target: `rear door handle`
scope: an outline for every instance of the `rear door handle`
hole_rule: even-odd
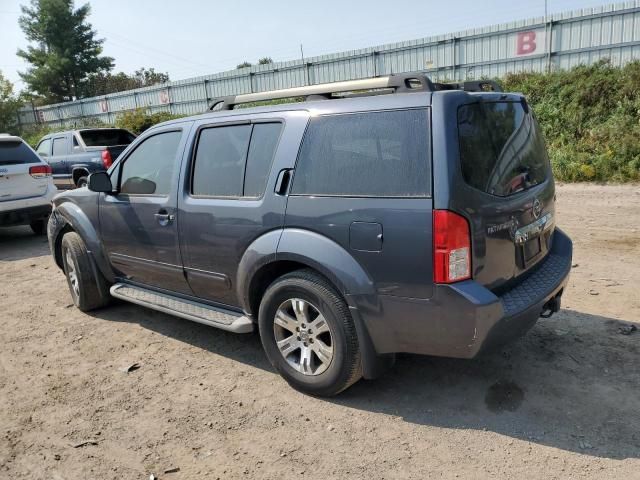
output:
[[[165,226],[170,224],[174,219],[176,217],[172,214],[170,214],[165,210],[164,209],[153,215],[161,226]]]
[[[276,183],[274,190],[277,195],[283,195],[287,192],[289,185],[293,169],[282,169],[279,173],[277,178]]]

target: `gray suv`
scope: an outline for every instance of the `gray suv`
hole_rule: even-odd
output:
[[[555,224],[554,182],[541,131],[523,95],[501,92],[493,82],[433,83],[420,72],[236,96],[216,100],[209,113],[159,124],[138,137],[107,171],[90,175],[88,188],[58,194],[48,226],[49,246],[57,264],[65,272],[75,306],[84,311],[106,306],[113,297],[239,334],[258,330],[267,356],[276,370],[295,388],[314,395],[335,395],[363,377],[374,378],[393,362],[395,352],[471,358],[488,347],[525,333],[539,318],[558,311],[571,266],[572,242]],[[304,102],[237,108],[244,104],[302,97]]]

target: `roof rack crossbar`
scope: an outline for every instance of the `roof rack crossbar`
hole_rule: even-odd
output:
[[[489,80],[468,81],[455,83],[434,83],[422,72],[410,72],[372,78],[328,83],[261,92],[242,94],[214,99],[208,110],[231,110],[237,105],[290,98],[303,97],[307,100],[329,99],[334,98],[334,94],[344,94],[349,97],[358,96],[374,95],[382,93],[392,93],[426,91],[431,92],[441,90],[461,90],[473,92],[488,91],[502,92],[502,90],[496,82]]]

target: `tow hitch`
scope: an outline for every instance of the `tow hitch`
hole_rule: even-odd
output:
[[[540,317],[544,318],[548,318],[552,316],[552,315],[560,310],[561,303],[561,299],[562,291],[559,292],[559,293],[544,304]]]

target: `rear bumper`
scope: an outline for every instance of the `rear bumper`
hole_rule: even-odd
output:
[[[0,226],[4,227],[11,226],[24,225],[29,224],[34,221],[45,219],[51,214],[51,204],[45,204],[24,208],[0,212]]]
[[[436,285],[432,299],[427,300],[380,296],[375,299],[359,299],[358,311],[369,333],[377,353],[402,352],[464,358],[472,358],[486,348],[503,343],[521,335],[533,326],[547,306],[558,307],[560,298],[568,280],[572,258],[572,241],[561,230],[556,229],[551,250],[544,261],[521,283],[501,296],[497,296],[481,285],[471,280],[449,285]]]

